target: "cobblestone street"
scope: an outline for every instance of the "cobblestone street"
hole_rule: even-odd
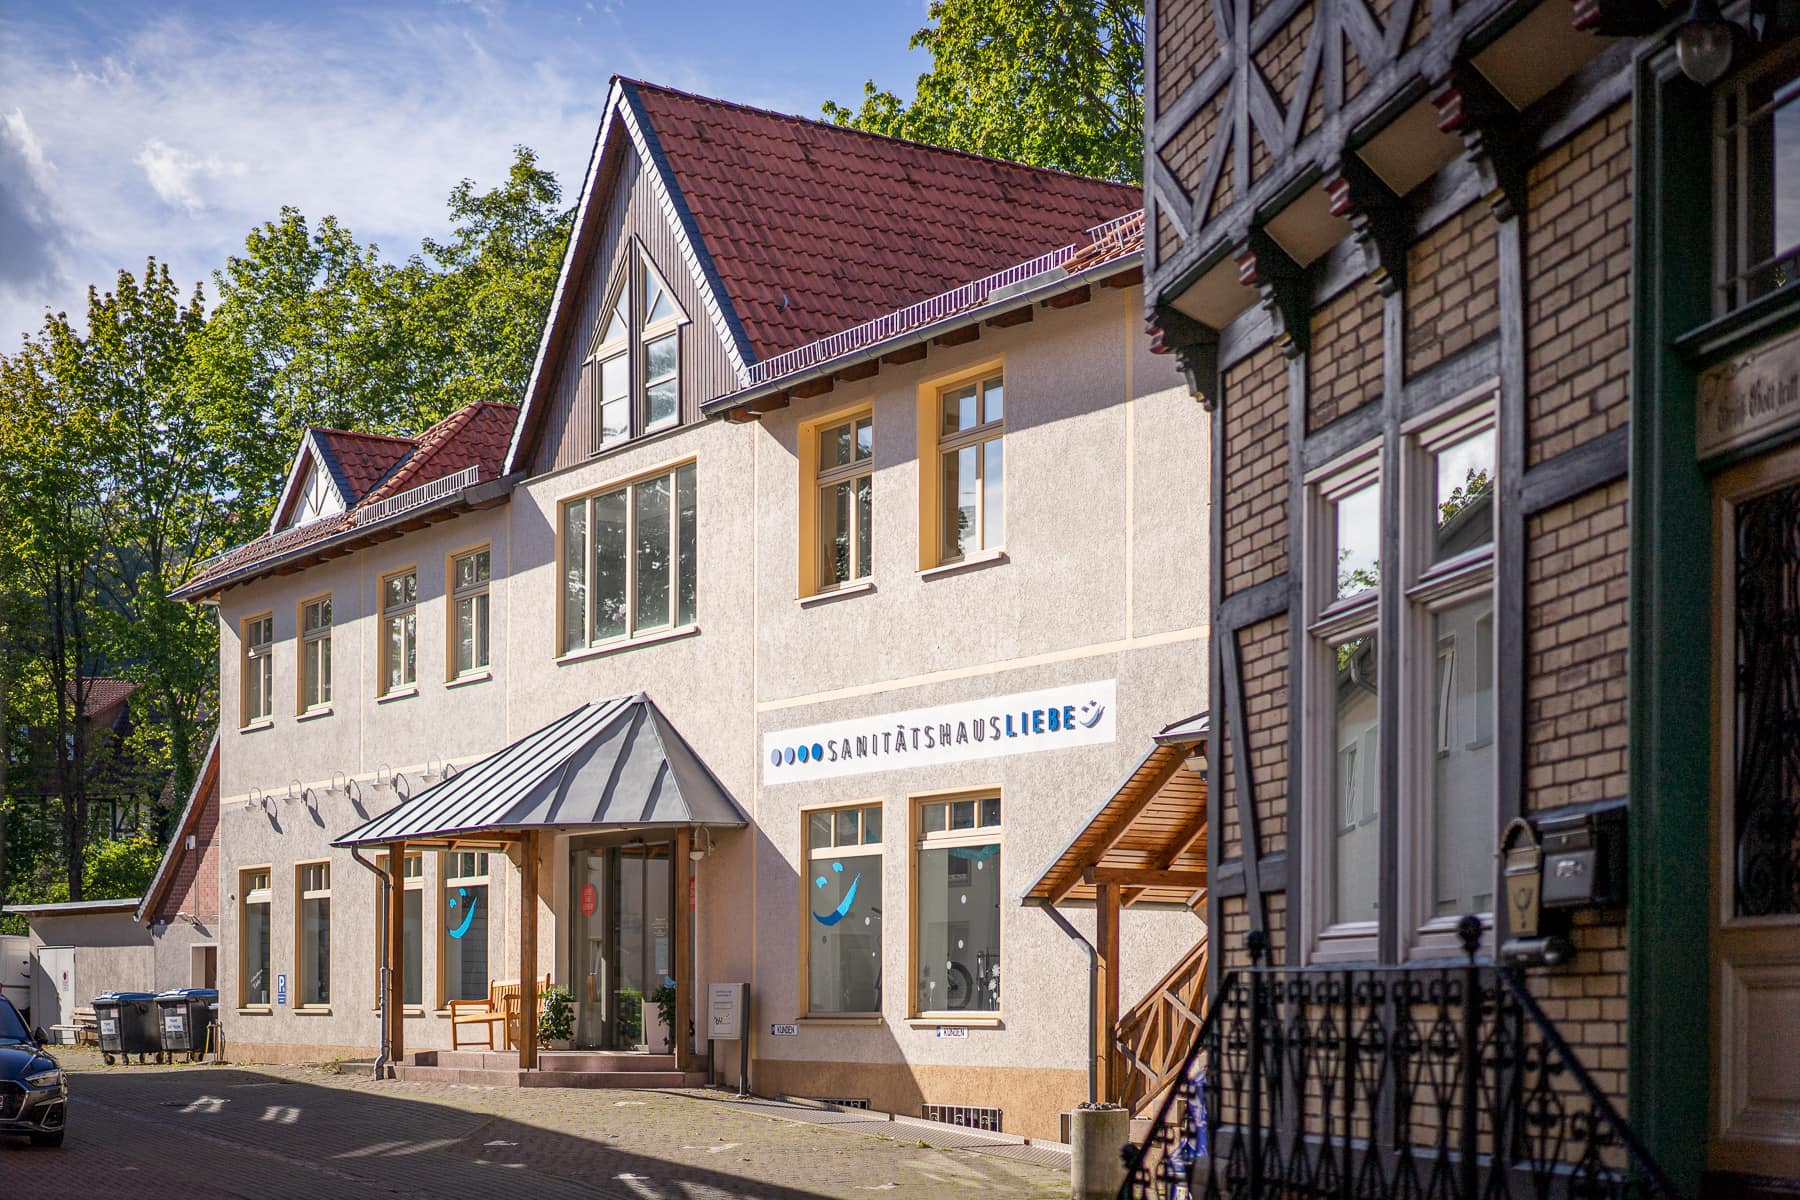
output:
[[[105,1067],[89,1052],[63,1052],[73,1094],[68,1138],[62,1150],[33,1149],[21,1139],[0,1139],[0,1191],[10,1200],[39,1197],[315,1200],[322,1196],[613,1198],[620,1200],[689,1200],[889,1196],[944,1200],[955,1197],[1044,1198],[1068,1195],[1067,1171],[954,1145],[958,1137],[893,1122],[891,1136],[782,1119],[767,1104],[740,1105],[727,1097],[673,1092],[494,1088],[393,1083],[299,1067]],[[845,1114],[843,1121],[871,1131],[874,1124]],[[1023,1159],[1044,1153],[1019,1146]]]

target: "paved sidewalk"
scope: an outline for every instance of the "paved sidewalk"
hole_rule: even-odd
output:
[[[927,1145],[912,1126],[853,1120],[860,1133],[817,1122],[780,1119],[780,1108],[670,1092],[492,1088],[391,1082],[292,1067],[164,1066],[106,1068],[87,1052],[58,1053],[72,1073],[69,1139],[61,1150],[31,1149],[22,1140],[0,1139],[0,1192],[13,1198],[46,1197],[309,1200],[333,1196],[561,1200],[580,1196],[623,1200],[807,1200],[878,1195],[936,1200],[979,1196],[1007,1200],[1045,1200],[1068,1195],[1067,1172],[996,1154]]]

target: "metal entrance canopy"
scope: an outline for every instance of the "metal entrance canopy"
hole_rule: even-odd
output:
[[[649,697],[642,693],[586,704],[334,840],[334,845],[353,846],[548,829],[698,825],[744,827],[748,820],[728,791]]]

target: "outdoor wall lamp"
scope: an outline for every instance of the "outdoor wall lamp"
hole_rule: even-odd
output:
[[[334,771],[330,783],[325,792],[326,797],[335,801],[347,799],[360,801],[360,787],[355,780],[342,772]]]
[[[1683,73],[1691,80],[1703,86],[1713,84],[1729,70],[1735,51],[1735,44],[1740,31],[1736,24],[1724,18],[1716,0],[1694,0],[1686,19],[1676,32],[1676,47],[1678,63]]]
[[[1187,770],[1199,774],[1205,774],[1208,769],[1208,761],[1205,749],[1197,748],[1183,760],[1183,765]]]
[[[244,803],[245,812],[257,808],[262,808],[267,812],[268,806],[268,797],[258,788],[253,787],[248,794]]]
[[[286,804],[291,804],[303,798],[306,789],[298,779],[294,779],[289,782],[287,793],[284,798]]]

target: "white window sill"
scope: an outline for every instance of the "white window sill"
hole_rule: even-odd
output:
[[[616,639],[584,649],[570,652],[554,660],[559,666],[599,657],[603,657],[647,646],[698,635],[702,628],[696,624],[649,633],[629,638]]]
[[[266,1005],[249,1005],[247,1006],[240,1006],[235,1010],[236,1014],[241,1016],[258,1015],[272,1015],[273,1007]]]
[[[404,688],[392,690],[381,695],[376,698],[376,704],[385,704],[418,696],[418,689],[416,685],[410,685]]]
[[[995,549],[964,557],[956,561],[919,571],[917,577],[923,581],[928,581],[1004,563],[1009,561],[1007,553],[1002,549]]]
[[[483,668],[478,670],[460,675],[446,682],[446,688],[458,688],[489,681],[492,677],[490,669]]]
[[[803,609],[822,605],[875,591],[877,586],[871,577],[798,598],[797,603]]]
[[[239,732],[245,734],[257,732],[273,728],[274,722],[272,717],[264,717],[240,726]]]
[[[328,1005],[311,1005],[309,1006],[298,1006],[293,1011],[295,1016],[330,1016],[333,1009]]]
[[[991,1029],[1004,1029],[1004,1021],[999,1015],[993,1014],[978,1016],[960,1016],[949,1014],[925,1015],[908,1018],[907,1025],[912,1028],[928,1028],[957,1027]]]
[[[800,1017],[793,1023],[798,1025],[828,1027],[838,1026],[861,1027],[875,1027],[886,1023],[881,1015],[855,1015],[835,1016],[821,1015]]]
[[[307,709],[297,714],[295,720],[301,722],[314,720],[332,715],[334,710],[330,704],[326,704]]]

